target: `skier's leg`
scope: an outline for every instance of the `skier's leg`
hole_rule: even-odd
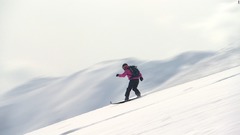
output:
[[[129,98],[130,92],[133,87],[133,82],[134,81],[130,80],[128,86],[126,90],[125,97],[125,101],[129,100]]]
[[[134,89],[133,89],[135,93],[137,96],[137,97],[141,97],[141,95],[140,91],[136,88]]]
[[[139,82],[138,78],[137,80],[134,80],[133,86],[133,90],[137,96],[137,97],[141,97],[141,94],[137,87],[138,87]]]
[[[128,101],[129,99],[129,97],[131,89],[127,88],[125,95],[125,101]]]

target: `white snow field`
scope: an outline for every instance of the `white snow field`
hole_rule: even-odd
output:
[[[173,58],[165,60],[147,61],[139,60],[131,58],[101,62],[83,70],[74,73],[70,75],[56,78],[35,78],[28,82],[9,91],[3,95],[0,95],[0,135],[15,135],[24,134],[50,125],[82,114],[87,115],[88,112],[108,106],[110,101],[118,101],[124,99],[124,95],[128,82],[127,78],[116,78],[116,73],[122,73],[121,65],[124,63],[128,63],[132,65],[137,65],[144,77],[144,81],[140,83],[139,90],[144,94],[161,91],[160,101],[171,100],[171,94],[177,95],[173,91],[189,94],[187,93],[195,89],[195,87],[185,86],[189,88],[177,88],[173,90],[171,87],[175,86],[230,69],[236,67],[240,66],[240,41],[218,52],[189,52],[181,54]],[[142,102],[141,105],[146,106],[148,102],[154,102],[154,93],[132,102],[126,104],[132,104]],[[219,90],[214,89],[209,91],[202,100],[210,96],[219,94]],[[170,113],[164,107],[160,109],[159,115],[167,115]],[[119,112],[111,114],[112,110],[107,113],[107,119],[117,115]],[[133,111],[135,107],[142,108],[134,105],[129,112]],[[192,100],[190,103],[194,106],[196,101]],[[133,91],[130,96],[135,96]],[[156,105],[152,105],[145,108],[149,108]],[[226,76],[221,78],[230,77],[226,74]],[[95,122],[100,123],[96,118]],[[172,103],[175,106],[180,106],[176,104]],[[103,115],[100,119],[104,120]],[[183,103],[184,106],[189,104]],[[212,83],[210,79],[208,83]],[[144,109],[136,109],[140,111]],[[155,104],[162,104],[161,102]],[[156,109],[152,111],[158,111]]]
[[[203,78],[179,85],[143,96],[143,97],[123,104],[115,105],[109,105],[104,107],[66,120],[44,128],[35,131],[27,134],[28,135],[239,135],[240,133],[240,66],[238,66],[215,74],[207,76]]]
[[[216,53],[208,52],[188,52],[175,57],[172,59],[164,61],[159,60],[157,61],[142,61],[134,59],[127,59],[107,61],[96,64],[88,68],[67,76],[56,78],[36,78],[24,84],[9,91],[4,95],[0,97],[0,121],[3,121],[0,125],[0,135],[18,135],[33,131],[75,116],[109,105],[110,100],[119,100],[124,99],[124,95],[128,82],[127,78],[116,78],[116,73],[122,73],[123,71],[121,67],[123,63],[127,62],[127,63],[138,66],[144,76],[144,81],[140,83],[139,88],[142,93],[146,93],[152,91],[160,86],[165,82],[180,72],[187,69],[182,67],[192,68],[191,66],[209,57],[211,57]]]

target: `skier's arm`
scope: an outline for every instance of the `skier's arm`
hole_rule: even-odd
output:
[[[127,74],[126,70],[124,73],[120,74],[118,74],[118,77],[125,77]]]
[[[143,78],[141,72],[139,72],[140,76],[139,76],[141,81],[143,81]]]
[[[140,77],[142,77],[141,71],[140,73],[139,71]]]

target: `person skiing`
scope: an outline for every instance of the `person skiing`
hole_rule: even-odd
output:
[[[136,66],[128,66],[127,62],[126,64],[125,62],[122,66],[122,67],[124,71],[124,73],[120,74],[116,74],[116,77],[123,77],[127,76],[129,80],[129,82],[128,86],[126,90],[125,97],[125,101],[128,101],[129,100],[129,96],[132,89],[133,90],[137,96],[137,97],[141,97],[141,94],[137,87],[138,87],[139,82],[139,78],[142,82],[143,80],[143,78],[141,73],[137,68]]]

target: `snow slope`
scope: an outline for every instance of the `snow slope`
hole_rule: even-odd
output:
[[[193,81],[157,92],[144,96],[139,99],[119,105],[109,105],[99,109],[55,124],[27,134],[28,135],[240,135],[240,110],[239,106],[240,100],[240,90],[239,86],[240,78],[240,66]]]
[[[0,120],[4,121],[0,126],[0,134],[5,134],[10,135],[21,134],[32,131],[45,126],[91,111],[108,105],[110,100],[119,100],[123,99],[128,80],[125,77],[124,79],[115,77],[116,73],[122,73],[121,65],[126,62],[130,64],[137,65],[144,75],[144,80],[139,87],[142,93],[150,92],[175,75],[183,70],[183,67],[190,67],[195,64],[204,59],[214,55],[212,52],[188,52],[165,61],[142,61],[134,59],[126,59],[102,62],[66,77],[52,78],[45,78],[35,79],[10,91],[0,98]]]
[[[191,68],[184,71],[183,71],[175,76],[175,77],[170,79],[166,82],[160,87],[166,87],[169,85],[171,86],[175,84],[175,85],[183,83],[196,79],[210,75],[216,73],[223,71],[227,69],[235,67],[240,65],[240,40],[237,42],[235,42],[231,44],[227,47],[221,50],[220,51],[220,52],[215,55],[204,60],[192,66]]]
[[[161,90],[215,73],[240,65],[240,50],[238,45],[227,49],[227,51],[221,51],[217,53],[207,52],[190,52],[179,55],[171,59],[163,61],[144,61],[133,59],[127,59],[108,61],[99,63],[88,68],[75,73],[69,76],[56,78],[45,78],[35,79],[6,93],[3,97],[0,97],[0,120],[3,121],[0,126],[0,134],[5,134],[10,135],[21,134],[32,131],[81,114],[109,105],[109,100],[116,101],[124,99],[124,94],[128,80],[120,78],[116,78],[114,74],[122,72],[121,65],[126,62],[130,64],[137,65],[144,75],[144,80],[139,87],[142,93],[148,93]],[[226,62],[228,64],[222,64]]]

